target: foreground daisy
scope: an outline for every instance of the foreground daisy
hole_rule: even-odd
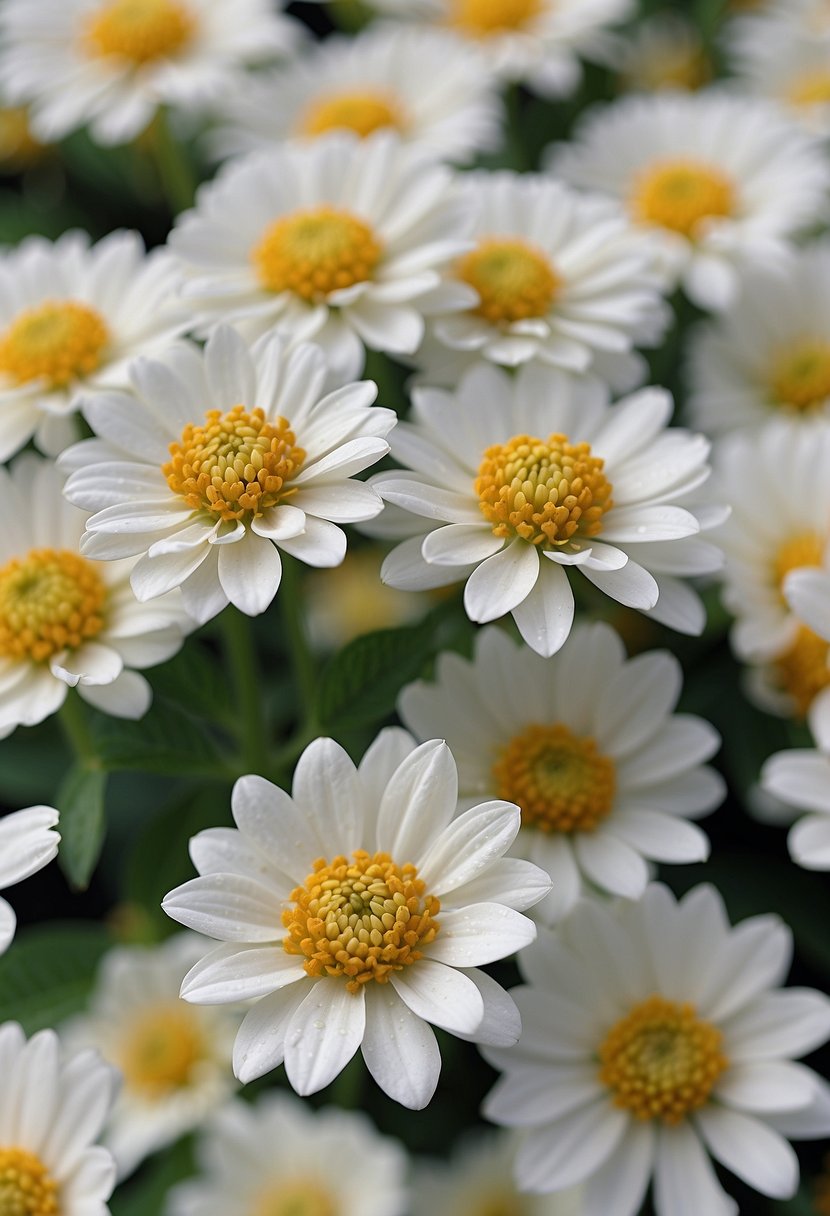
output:
[[[822,1138],[830,1132],[830,1089],[816,1073],[791,1061],[821,1045],[830,1035],[830,1000],[809,989],[776,991],[791,965],[792,936],[776,916],[757,916],[731,929],[720,896],[711,886],[699,886],[678,902],[666,888],[652,884],[639,903],[581,904],[558,937],[548,931],[519,961],[528,985],[514,991],[525,1025],[519,1045],[509,1050],[486,1049],[487,1058],[504,1073],[484,1104],[488,1118],[524,1131],[516,1159],[516,1176],[525,1190],[550,1193],[584,1181],[584,1216],[632,1216],[639,1211],[651,1179],[656,1216],[735,1216],[739,1209],[718,1182],[708,1154],[755,1189],[778,1200],[791,1197],[798,1186],[798,1161],[786,1138]]]
[[[202,1176],[173,1188],[165,1210],[166,1216],[278,1216],[400,1216],[407,1211],[406,1156],[398,1142],[379,1134],[364,1115],[331,1108],[314,1111],[290,1095],[272,1093],[261,1096],[253,1106],[234,1101],[218,1114],[196,1149]]]
[[[351,478],[389,451],[384,436],[397,421],[393,411],[371,407],[378,390],[372,382],[355,383],[323,395],[329,369],[319,348],[304,344],[288,351],[278,338],[266,337],[250,351],[236,332],[224,326],[214,333],[203,352],[182,344],[162,362],[140,361],[132,373],[133,395],[109,393],[89,405],[85,415],[101,439],[82,442],[67,451],[61,460],[72,473],[64,490],[69,500],[92,511],[82,546],[84,554],[107,560],[142,554],[132,573],[132,587],[141,602],[153,599],[179,586],[189,614],[202,624],[231,602],[250,616],[264,612],[276,594],[282,576],[281,550],[319,568],[339,565],[346,553],[346,536],[338,524],[372,518],[383,506],[376,492]]]
[[[429,291],[434,307],[442,269],[466,248],[467,216],[448,169],[425,161],[423,151],[406,145],[394,132],[380,131],[362,140],[352,133],[336,132],[311,142],[291,143],[233,162],[198,193],[196,208],[180,218],[169,240],[185,277],[183,293],[199,333],[208,333],[221,322],[229,322],[251,339],[273,328],[296,339],[311,339],[323,347],[336,375],[346,380],[359,376],[365,361],[364,347],[396,354],[413,353],[422,339],[425,325],[418,301]],[[448,303],[451,293],[447,287],[438,302]]]
[[[10,469],[0,468],[0,739],[20,725],[32,726],[58,710],[73,687],[86,702],[107,713],[126,718],[139,718],[149,709],[152,693],[148,681],[136,671],[165,661],[179,650],[193,625],[178,595],[166,597],[149,608],[138,603],[129,585],[133,562],[99,563],[82,556],[78,549],[86,515],[62,498],[63,478],[52,463],[24,453]]]
[[[54,829],[59,821],[59,812],[51,807],[37,806],[11,813],[0,818],[0,889],[15,885],[42,869],[54,859],[58,851],[60,836]],[[0,897],[0,955],[7,950],[14,936],[16,925],[16,915],[6,900]]]
[[[699,516],[688,498],[708,477],[708,441],[680,429],[665,430],[673,407],[669,394],[659,389],[646,389],[609,409],[600,399],[549,370],[531,364],[512,378],[494,367],[477,367],[466,374],[455,397],[437,390],[415,390],[411,422],[399,424],[392,438],[392,454],[410,470],[378,474],[371,482],[385,500],[404,510],[399,533],[411,537],[389,555],[381,573],[385,582],[412,590],[440,586],[466,579],[464,602],[468,617],[483,624],[511,612],[526,643],[540,654],[554,654],[569,636],[575,605],[566,569],[571,567],[612,598],[685,632],[700,632],[705,616],[697,594],[674,576],[709,572],[719,564],[717,550],[691,538],[709,523],[710,507]]]
[[[723,310],[735,300],[741,268],[779,263],[788,250],[790,237],[827,217],[827,193],[830,175],[821,146],[770,104],[713,90],[699,93],[626,98],[589,115],[579,124],[573,142],[557,146],[549,163],[555,172],[582,188],[602,191],[622,201],[634,221],[659,236],[666,272],[702,308]]]
[[[792,826],[788,835],[788,847],[793,860],[807,869],[830,870],[830,731],[817,739],[819,749],[792,749],[775,754],[766,761],[761,772],[762,789],[793,808],[808,812]]]
[[[233,1071],[245,1083],[283,1063],[292,1087],[304,1096],[327,1086],[360,1048],[369,1071],[387,1094],[410,1109],[424,1108],[434,1093],[442,1060],[429,1022],[473,1042],[516,1042],[520,1027],[510,998],[478,967],[514,953],[536,937],[533,923],[518,912],[536,902],[550,889],[546,875],[528,862],[502,859],[519,830],[519,808],[497,800],[473,807],[456,819],[457,769],[447,745],[436,740],[417,747],[405,731],[383,731],[357,768],[334,740],[318,739],[306,748],[295,770],[292,797],[258,776],[243,777],[235,784],[232,805],[237,830],[207,830],[191,840],[191,856],[201,876],[173,890],[162,903],[170,917],[223,943],[192,969],[182,985],[183,998],[201,1005],[257,999],[237,1035]]]
[[[134,232],[114,232],[93,246],[84,232],[69,232],[53,243],[38,236],[26,238],[18,247],[0,254],[0,461],[5,461],[34,437],[40,447],[52,454],[76,438],[74,413],[101,390],[126,387],[129,362],[139,355],[157,353],[187,327],[187,317],[174,302],[173,267],[167,254],[145,254],[142,239]]]
[[[569,913],[586,886],[636,899],[643,894],[649,877],[647,860],[684,863],[706,860],[709,850],[706,835],[689,821],[720,804],[725,791],[719,775],[702,764],[719,749],[719,735],[700,718],[672,713],[682,688],[682,669],[669,653],[649,653],[627,661],[622,640],[607,624],[577,625],[559,653],[548,660],[513,642],[501,629],[493,626],[477,633],[473,662],[445,652],[438,659],[434,686],[421,680],[404,688],[397,707],[404,723],[418,738],[438,734],[446,739],[459,765],[459,792],[463,801],[495,796],[518,804],[522,813],[522,828],[514,852],[535,862],[550,875],[554,887],[534,912],[549,923]]]
[[[27,1040],[19,1024],[10,1021],[0,1026],[0,1066],[4,1082],[0,1089],[0,1201],[11,1216],[102,1216],[110,1210],[106,1205],[115,1183],[115,1165],[108,1151],[94,1144],[102,1129],[114,1096],[117,1074],[92,1050],[66,1056],[53,1030],[44,1030]]]

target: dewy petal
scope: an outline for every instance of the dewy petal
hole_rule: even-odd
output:
[[[234,944],[220,946],[210,952],[190,969],[183,979],[180,994],[182,998],[193,1004],[206,1005],[233,1003],[260,998],[306,977],[305,972],[297,957],[287,954],[280,945],[240,945]]]
[[[536,927],[527,917],[503,905],[492,903],[479,903],[457,910],[442,910],[440,914],[440,930],[436,939],[424,951],[430,958],[456,967],[473,968],[497,961],[527,946],[536,937]]]
[[[221,941],[247,943],[275,941],[282,937],[281,916],[282,906],[277,894],[253,879],[229,874],[217,874],[194,879],[176,888],[166,896],[162,904],[167,915],[185,926]]]
[[[362,790],[355,765],[342,747],[331,738],[318,738],[306,747],[297,764],[293,780],[292,795],[298,811],[307,818],[317,837],[330,851],[324,855],[350,854],[367,843],[363,838]]]
[[[561,649],[568,637],[573,623],[575,607],[573,593],[567,576],[562,568],[551,562],[542,561],[540,565],[539,576],[534,587],[524,600],[513,609],[513,617],[524,641],[537,653],[548,658]]]
[[[459,815],[424,852],[419,863],[419,876],[425,883],[428,890],[440,898],[461,885],[471,881],[504,855],[517,835],[521,824],[521,812],[514,804],[502,801],[492,801],[474,807]]]
[[[522,1028],[519,1010],[511,995],[483,971],[476,969],[468,969],[463,972],[476,986],[482,998],[484,1006],[484,1018],[473,1034],[464,1034],[456,1032],[459,1038],[485,1045],[504,1048],[514,1046],[519,1040]]]
[[[441,1058],[434,1032],[427,1023],[415,1015],[401,999],[391,984],[370,984],[366,997],[366,1026],[361,1049],[367,1067],[377,1083],[389,1096],[409,1109],[421,1110],[428,1105],[436,1089],[441,1067]]]
[[[788,1141],[761,1120],[710,1103],[696,1115],[695,1121],[712,1155],[740,1178],[761,1193],[777,1199],[788,1199],[795,1193],[799,1178],[798,1160]]]
[[[688,1122],[684,1122],[675,1127],[663,1127],[659,1128],[654,1183],[655,1203],[658,1211],[678,1216],[738,1216],[738,1206],[721,1188],[711,1163],[698,1137]]]
[[[471,1034],[477,1030],[484,1018],[484,1003],[477,986],[461,971],[423,957],[412,966],[392,973],[390,982],[409,1009],[417,1016],[452,1033]]]
[[[496,554],[484,560],[472,573],[467,581],[464,592],[464,607],[471,620],[482,623],[494,620],[510,612],[531,593],[539,577],[539,557],[535,547],[522,540],[516,540]]]
[[[219,555],[218,566],[219,581],[230,602],[248,616],[260,615],[268,608],[279,588],[282,572],[282,564],[279,552],[271,541],[248,532],[241,542],[221,546]]]
[[[283,1062],[285,1051],[285,1036],[287,1027],[296,1010],[306,997],[308,991],[303,983],[289,986],[261,999],[248,1012],[242,1022],[234,1044],[233,1061],[234,1075],[244,1084],[261,1077]]]
[[[231,802],[234,819],[244,838],[257,853],[261,853],[296,883],[302,883],[311,871],[313,862],[326,848],[326,838],[319,835],[315,821],[304,814],[285,791],[263,778],[255,775],[246,775],[238,779],[233,788]]]
[[[305,511],[289,504],[281,504],[273,507],[252,522],[252,531],[258,535],[273,541],[279,541],[299,535],[304,531],[306,523]]]
[[[13,812],[0,818],[0,889],[4,889],[29,877],[44,867],[57,855],[60,837],[54,829],[59,820],[58,811],[50,807],[36,806]]]
[[[305,528],[300,535],[280,539],[279,545],[282,550],[308,565],[317,568],[330,568],[340,565],[345,557],[347,546],[346,534],[335,523],[312,516],[306,516]]]
[[[317,1092],[331,1082],[349,1062],[359,1047],[363,1038],[366,1019],[365,999],[362,988],[357,994],[350,993],[345,982],[323,980],[311,985],[310,990],[287,1024],[285,1036],[285,1065],[288,1078],[294,1090],[302,1096]]]
[[[16,917],[14,911],[5,899],[0,896],[0,956],[8,949],[14,937],[16,926]]]
[[[403,858],[420,866],[427,842],[446,829],[456,809],[458,792],[456,764],[449,749],[441,740],[431,740],[414,749],[401,763],[389,781],[381,799],[377,822],[377,843],[379,848],[396,858]]]

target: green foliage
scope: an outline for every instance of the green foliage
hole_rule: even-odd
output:
[[[96,751],[104,768],[112,770],[137,770],[174,776],[193,774],[201,776],[216,776],[225,771],[217,738],[204,724],[163,698],[157,698],[148,714],[138,722],[97,715],[92,729]]]
[[[105,798],[107,775],[102,769],[80,760],[69,770],[58,791],[57,806],[61,816],[60,822],[61,842],[59,857],[61,867],[73,887],[81,890],[86,888],[101,852],[106,831]]]
[[[112,1216],[163,1216],[166,1195],[173,1185],[194,1172],[191,1144],[189,1138],[181,1141],[163,1155],[148,1162],[135,1178],[130,1180],[117,1190],[109,1205]]]
[[[54,1027],[83,1009],[92,986],[99,961],[111,942],[105,927],[93,923],[64,921],[47,923],[20,930],[12,948],[0,960],[0,1024],[9,1020],[19,1021],[28,1035],[45,1027]]]

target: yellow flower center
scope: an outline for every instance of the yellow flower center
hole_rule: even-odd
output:
[[[634,219],[666,228],[694,240],[701,224],[709,218],[730,216],[735,211],[735,199],[732,183],[717,168],[690,160],[658,161],[635,178],[631,201],[631,209]]]
[[[262,1193],[255,1202],[250,1216],[337,1216],[340,1206],[334,1202],[330,1193],[324,1189],[313,1179],[298,1178],[283,1181]]]
[[[344,129],[353,131],[363,139],[378,129],[389,128],[401,129],[404,123],[395,97],[378,90],[367,89],[324,95],[310,105],[303,114],[300,124],[300,133],[309,136],[316,136],[332,130]]]
[[[44,1164],[37,1156],[24,1149],[12,1147],[0,1147],[0,1216],[60,1216],[61,1211],[57,1195],[57,1187]]]
[[[565,724],[531,725],[502,749],[492,770],[498,798],[515,803],[521,808],[523,826],[532,826],[544,832],[592,832],[612,810],[615,792],[615,767],[612,760],[598,752],[595,739],[576,736]]]
[[[516,536],[545,548],[561,546],[579,537],[591,537],[600,533],[602,516],[612,505],[612,486],[603,473],[604,460],[592,455],[588,442],[571,444],[563,434],[552,434],[547,441],[522,435],[486,450],[474,486],[482,512],[497,536],[508,538]]]
[[[367,224],[348,212],[326,206],[284,217],[271,224],[250,255],[261,285],[270,292],[292,291],[308,302],[324,300],[331,292],[371,279],[382,253],[382,245]]]
[[[0,371],[19,385],[34,380],[44,380],[50,389],[60,389],[93,372],[100,366],[109,338],[107,327],[99,314],[87,305],[74,301],[48,302],[21,313],[0,338]]]
[[[177,0],[109,0],[90,16],[85,29],[85,42],[88,52],[95,57],[117,57],[136,67],[174,55],[187,47],[195,35],[196,24],[190,8]]]
[[[722,1034],[715,1026],[698,1018],[694,1007],[653,995],[637,1005],[612,1028],[599,1049],[600,1081],[612,1091],[614,1105],[628,1111],[639,1120],[661,1119],[667,1125],[677,1125],[687,1115],[705,1105],[718,1079],[729,1065],[722,1051]]]
[[[208,411],[204,425],[187,424],[179,441],[170,445],[171,461],[161,467],[170,489],[179,494],[193,510],[207,510],[222,519],[251,521],[273,506],[296,493],[296,488],[287,484],[300,468],[307,453],[299,447],[288,422],[283,417],[268,423],[261,407],[248,412],[241,403],[225,414],[218,410]]]
[[[118,1061],[128,1089],[136,1090],[148,1097],[158,1099],[192,1083],[194,1068],[205,1057],[205,1043],[194,1011],[189,1008],[171,1004],[151,1008],[142,1012],[136,1017],[126,1033]]]
[[[800,626],[793,645],[774,662],[775,677],[779,685],[793,700],[797,716],[805,718],[815,697],[830,684],[830,644],[805,626]]]
[[[464,1210],[464,1216],[532,1216],[530,1204],[534,1201],[528,1197],[524,1197],[505,1191],[504,1193],[489,1195],[469,1208]]]
[[[774,360],[769,382],[773,402],[791,411],[805,413],[821,407],[830,396],[830,343],[820,339],[803,339],[780,351]]]
[[[827,543],[818,533],[810,531],[793,536],[780,547],[775,556],[773,566],[773,576],[776,586],[780,589],[787,575],[793,571],[805,567],[820,567],[823,563],[823,556]]]
[[[820,68],[806,74],[790,88],[788,96],[793,105],[808,107],[809,106],[830,103],[830,71],[824,68]]]
[[[531,23],[544,9],[544,0],[451,0],[449,19],[451,25],[474,37],[487,37],[522,29]]]
[[[353,852],[353,862],[339,855],[330,863],[321,858],[314,862],[314,872],[290,894],[295,906],[282,914],[287,933],[282,944],[287,953],[305,956],[304,970],[313,977],[345,978],[349,992],[358,993],[362,984],[372,980],[385,984],[392,974],[422,958],[422,948],[434,940],[440,927],[435,919],[441,907],[437,898],[427,894],[414,864],[397,865],[386,853]]]
[[[12,168],[28,165],[38,160],[44,152],[44,145],[32,135],[29,123],[28,110],[23,107],[0,107],[0,164],[8,165]]]
[[[40,549],[30,551],[26,558],[14,558],[0,569],[0,657],[45,662],[65,649],[74,650],[99,633],[104,625],[103,613],[106,597],[106,589],[94,563],[71,551]]]
[[[480,296],[480,302],[472,311],[495,325],[506,325],[528,318],[545,316],[562,284],[544,253],[521,240],[487,239],[457,261],[455,275],[474,288]]]

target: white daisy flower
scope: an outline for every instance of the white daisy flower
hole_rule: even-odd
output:
[[[822,725],[824,733],[817,738],[818,749],[790,749],[771,756],[765,763],[761,771],[761,787],[768,794],[784,802],[789,810],[805,811],[809,814],[798,817],[788,833],[788,848],[793,861],[805,868],[815,870],[830,870],[830,732],[825,721]]]
[[[59,821],[59,811],[47,806],[35,806],[8,814],[0,818],[0,890],[17,884],[43,868],[54,859],[58,851],[60,836],[54,829]],[[0,954],[4,953],[12,942],[16,927],[16,917],[12,908],[4,898],[0,897]]]
[[[830,21],[817,29],[803,11],[775,6],[736,20],[728,27],[726,44],[731,64],[743,91],[750,95],[771,98],[789,110],[794,118],[812,130],[825,135],[830,134]]]
[[[696,23],[679,10],[661,10],[641,21],[621,45],[618,59],[620,83],[625,90],[647,92],[674,89],[694,91],[706,84],[712,76],[712,66]]]
[[[779,264],[788,251],[790,237],[827,217],[830,174],[821,145],[770,103],[713,90],[691,94],[631,96],[588,114],[578,127],[573,143],[556,146],[548,163],[555,172],[580,187],[602,191],[622,201],[634,221],[659,235],[666,271],[698,306],[719,311],[733,304],[742,266]]]
[[[317,45],[282,69],[248,79],[245,90],[223,99],[217,130],[211,134],[210,144],[220,158],[252,151],[273,150],[276,144],[292,137],[313,138],[337,130],[349,130],[363,138],[384,127],[397,131],[404,142],[414,144],[440,159],[465,163],[478,152],[498,150],[501,140],[502,110],[492,73],[477,50],[444,30],[387,25],[371,27],[353,37],[335,36]],[[424,88],[424,63],[430,64],[430,87]]]
[[[287,351],[280,339],[269,335],[249,350],[236,332],[225,326],[214,332],[204,351],[182,344],[162,362],[139,361],[132,372],[133,395],[109,394],[89,403],[85,415],[100,438],[72,446],[61,459],[72,472],[64,489],[69,500],[93,512],[81,547],[85,554],[108,561],[130,555],[142,555],[132,571],[132,587],[142,603],[180,586],[188,613],[202,624],[231,602],[250,616],[264,612],[277,592],[282,576],[281,550],[319,568],[339,565],[346,553],[346,535],[338,525],[371,518],[383,508],[377,493],[351,477],[377,461],[390,449],[383,437],[396,423],[393,411],[372,407],[377,390],[373,382],[353,383],[323,395],[329,369],[319,348],[305,344]]]
[[[383,130],[362,140],[352,133],[336,132],[311,142],[292,143],[231,163],[197,194],[197,207],[180,217],[169,241],[185,277],[183,292],[198,332],[204,334],[226,321],[252,338],[274,328],[296,339],[313,340],[323,347],[337,375],[348,380],[360,374],[365,360],[364,346],[394,354],[414,353],[425,331],[419,300],[439,287],[441,269],[468,247],[466,209],[447,168],[426,162],[422,150],[405,145],[397,134]]]
[[[34,437],[39,446],[53,455],[76,436],[73,416],[83,403],[103,390],[126,387],[129,362],[139,355],[157,353],[188,326],[188,318],[173,300],[175,293],[173,263],[166,253],[145,254],[142,238],[135,232],[115,232],[92,246],[86,233],[69,232],[54,243],[38,236],[28,237],[16,248],[0,253],[0,461],[5,461]]]
[[[0,1026],[0,1150],[0,1197],[5,1211],[16,1216],[102,1216],[110,1211],[106,1204],[115,1182],[115,1165],[107,1149],[94,1145],[107,1116],[116,1089],[116,1073],[92,1050],[67,1056],[53,1030],[43,1030],[27,1041],[21,1027],[12,1021]]]
[[[234,786],[232,807],[237,830],[205,830],[191,840],[191,856],[201,876],[173,890],[162,903],[168,916],[223,943],[189,971],[181,996],[200,1005],[257,999],[238,1032],[233,1071],[245,1083],[284,1063],[290,1084],[303,1096],[328,1086],[361,1046],[367,1068],[384,1091],[407,1108],[422,1109],[434,1094],[442,1062],[430,1023],[473,1042],[516,1042],[520,1028],[511,1000],[479,967],[516,952],[536,937],[533,922],[518,912],[538,901],[549,889],[548,877],[528,862],[502,859],[519,830],[519,808],[496,800],[470,809],[456,818],[457,772],[450,750],[437,739],[418,747],[407,733],[391,728],[380,735],[357,768],[334,740],[318,738],[303,751],[294,775],[292,797],[258,776],[244,776]]]
[[[4,509],[0,534],[0,740],[20,725],[36,725],[61,707],[70,688],[77,688],[80,697],[103,712],[126,718],[140,718],[148,709],[152,694],[148,681],[134,669],[150,667],[168,659],[180,649],[193,624],[176,594],[147,607],[137,602],[129,584],[132,562],[98,563],[79,554],[79,542],[84,530],[85,514],[65,501],[61,493],[63,481],[53,463],[25,453],[10,469],[0,468],[0,500]]]
[[[719,894],[710,886],[699,886],[678,902],[664,886],[653,884],[639,902],[604,906],[590,900],[577,908],[559,936],[547,931],[519,960],[528,985],[513,990],[523,1018],[524,1032],[516,1048],[484,1052],[504,1074],[485,1101],[485,1114],[495,1122],[524,1129],[516,1160],[516,1179],[523,1190],[551,1193],[584,1181],[582,1216],[635,1216],[652,1179],[655,1216],[737,1216],[738,1206],[721,1188],[708,1154],[753,1188],[776,1199],[790,1198],[798,1187],[798,1160],[786,1138],[820,1138],[830,1134],[830,1088],[815,1072],[791,1060],[813,1050],[830,1036],[830,999],[809,989],[776,990],[788,973],[792,954],[791,933],[776,916],[757,916],[732,929]]]
[[[298,45],[300,26],[284,15],[274,13],[268,0],[235,0],[231,6],[223,0],[5,0],[0,17],[3,54],[0,63],[0,80],[12,100],[30,103],[33,133],[49,142],[87,124],[95,141],[106,144],[126,143],[146,128],[161,104],[191,110],[244,83],[246,66],[287,54]]]
[[[217,1115],[196,1151],[203,1174],[172,1189],[165,1210],[167,1216],[262,1216],[267,1213],[303,1216],[401,1216],[407,1211],[406,1156],[398,1142],[380,1134],[363,1114],[331,1107],[316,1111],[286,1093],[268,1093],[250,1105],[235,1100]]]
[[[410,423],[400,423],[392,436],[392,454],[409,469],[375,475],[371,482],[385,500],[410,514],[388,520],[388,534],[401,518],[400,533],[410,537],[389,555],[381,572],[385,583],[417,591],[466,579],[464,603],[469,618],[483,624],[511,612],[526,643],[540,654],[554,654],[568,638],[574,615],[574,599],[566,571],[572,568],[614,599],[685,632],[700,633],[706,618],[699,596],[676,576],[707,573],[719,565],[718,551],[692,537],[722,515],[711,507],[697,508],[688,498],[708,478],[708,440],[679,429],[666,430],[673,406],[668,392],[647,388],[609,409],[602,400],[551,369],[529,364],[512,378],[499,369],[482,365],[466,373],[455,396],[438,390],[415,390]]]
[[[404,724],[420,739],[436,734],[445,738],[458,762],[461,799],[470,802],[493,796],[519,805],[523,825],[513,852],[534,862],[550,875],[554,887],[533,912],[549,924],[568,914],[587,887],[638,899],[649,881],[648,861],[687,863],[705,860],[710,849],[704,832],[688,821],[712,810],[724,799],[721,777],[703,765],[720,747],[717,732],[701,718],[673,713],[682,685],[682,667],[669,653],[651,652],[626,661],[622,639],[605,623],[577,625],[560,652],[548,660],[516,644],[497,626],[478,633],[472,662],[447,652],[438,657],[434,686],[420,680],[405,687],[397,707]]]
[[[794,570],[783,580],[782,591],[791,609],[799,619],[824,640],[830,642],[830,571],[822,569],[800,568]]]

